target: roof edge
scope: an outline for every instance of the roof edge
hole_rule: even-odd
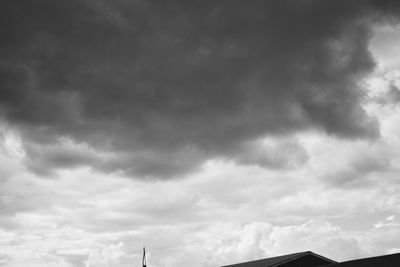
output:
[[[282,264],[286,263],[304,256],[307,255],[311,255],[315,257],[319,258],[331,263],[331,264],[335,264],[338,263],[338,262],[318,254],[311,251],[303,251],[305,252],[300,252],[289,254],[281,255],[276,257],[285,256],[293,255],[290,258],[271,265],[271,267],[278,266]],[[244,262],[226,265],[222,265],[221,267],[232,267],[235,265],[240,265],[240,264],[256,262],[265,260],[267,259],[258,259],[260,260],[255,260]]]
[[[369,256],[364,258],[360,258],[349,260],[344,261],[340,262],[337,262],[337,264],[342,264],[351,262],[360,261],[375,259],[383,258],[388,257],[396,256],[396,255],[400,256],[400,252],[396,252],[398,253],[392,253],[383,255],[373,256]]]
[[[253,260],[242,262],[231,264],[219,266],[222,267],[230,267],[236,265],[238,265],[246,263],[252,263],[266,260],[266,259],[278,257],[287,256],[292,255],[291,259],[296,258],[299,254],[303,255],[309,251],[304,251],[302,252],[292,253],[288,254],[280,255],[272,257],[264,258],[256,260]]]
[[[295,260],[302,257],[306,255],[311,255],[318,258],[322,259],[331,263],[334,264],[339,263],[333,260],[318,254],[311,251],[305,251],[307,252],[300,253],[297,255],[295,255],[291,258],[281,262],[275,264],[270,267],[278,266],[282,264],[287,263],[291,261]]]

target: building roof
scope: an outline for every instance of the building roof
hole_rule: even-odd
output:
[[[324,261],[326,261],[326,263],[336,263],[336,262],[330,259],[329,259],[317,254],[310,251],[305,251],[307,252],[303,252],[290,254],[264,259],[246,262],[229,265],[223,266],[221,267],[271,267],[278,266],[285,263],[298,259],[305,256],[312,256],[320,259]]]
[[[325,266],[328,267],[348,267],[352,266],[356,267],[360,266],[365,267],[374,267],[378,266],[383,267],[395,267],[400,266],[400,252],[395,254],[386,255],[373,257],[358,259],[344,262],[333,264],[329,264]]]

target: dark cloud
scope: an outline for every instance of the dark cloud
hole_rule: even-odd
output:
[[[375,8],[378,12],[380,16],[378,17],[386,21],[390,21],[395,23],[399,21],[400,7],[399,2],[395,0],[371,0],[370,2],[373,8]]]
[[[371,34],[369,25],[379,10],[385,10],[385,5],[363,1],[228,1],[89,1],[11,0],[2,2],[0,21],[1,38],[0,47],[0,108],[3,118],[19,129],[27,146],[35,148],[27,154],[36,156],[33,166],[49,170],[60,167],[70,167],[86,164],[105,171],[120,171],[143,175],[170,176],[189,171],[209,157],[230,155],[245,143],[266,135],[285,135],[313,127],[344,138],[373,137],[378,135],[378,125],[362,109],[363,93],[358,87],[358,81],[375,66],[367,47]],[[60,146],[65,138],[77,143],[84,143],[99,153],[111,153],[116,157],[112,160],[100,160],[92,154],[84,156],[81,152],[60,150],[47,153],[46,147]]]

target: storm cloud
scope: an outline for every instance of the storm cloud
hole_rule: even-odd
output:
[[[318,1],[167,1],[59,1],[43,0],[33,1],[3,1],[0,13],[0,103],[1,119],[17,130],[22,138],[27,157],[26,166],[39,172],[85,165],[106,172],[120,171],[127,174],[163,177],[170,177],[189,172],[209,158],[218,157],[232,158],[239,161],[247,151],[246,144],[267,136],[286,136],[305,130],[317,130],[342,138],[374,138],[379,136],[379,124],[363,110],[364,93],[361,83],[363,77],[373,70],[375,64],[368,48],[373,23],[389,11],[394,12],[389,1]],[[263,166],[280,165],[273,162],[265,162],[270,156],[257,155],[256,162],[263,158]],[[242,164],[250,164],[248,155]]]

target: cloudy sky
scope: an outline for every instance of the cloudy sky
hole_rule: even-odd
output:
[[[147,246],[149,267],[212,267],[288,253],[310,250],[339,261],[400,251],[400,55],[400,5],[390,0],[327,0],[213,1],[77,0],[2,0],[0,7],[0,266],[63,267],[141,266],[141,247]]]

